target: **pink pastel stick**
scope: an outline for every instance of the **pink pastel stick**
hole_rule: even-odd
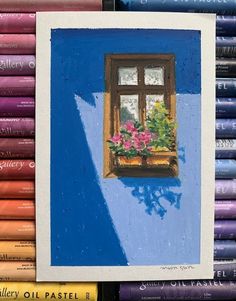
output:
[[[34,137],[35,131],[35,125],[34,118],[0,118],[0,137]]]
[[[35,54],[36,39],[34,34],[0,34],[0,54]]]
[[[35,73],[35,56],[31,55],[0,55],[0,75],[34,75]]]
[[[32,76],[1,76],[0,79],[0,96],[34,96],[35,92],[35,78]]]
[[[3,12],[27,12],[48,11],[97,11],[102,10],[102,0],[32,0],[1,0],[0,11]]]
[[[33,97],[0,97],[0,116],[3,117],[34,117],[35,109],[35,101]]]
[[[36,15],[33,13],[1,13],[0,16],[0,33],[35,33],[36,25]]]

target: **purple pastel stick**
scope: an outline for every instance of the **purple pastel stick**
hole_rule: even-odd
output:
[[[125,283],[125,282],[120,284],[120,301],[132,301],[151,300],[155,301],[160,300],[232,300],[236,298],[236,281],[227,281],[205,280],[194,280],[190,281],[165,281],[133,282]]]
[[[235,259],[236,257],[236,241],[234,240],[215,240],[214,243],[214,259],[217,260],[227,260]]]
[[[232,199],[236,198],[236,180],[216,180],[215,183],[215,197],[217,200],[228,199]]]
[[[236,279],[236,263],[229,262],[215,261],[214,264],[214,279],[219,280],[228,280],[235,281]]]
[[[215,204],[215,219],[236,219],[236,200],[224,200],[220,201],[216,201]]]
[[[31,55],[0,55],[0,75],[34,75],[35,73],[35,56]]]
[[[216,220],[214,226],[214,238],[217,239],[235,239],[236,237],[236,220]]]
[[[0,118],[0,137],[33,137],[35,132],[35,129],[34,118]]]
[[[35,92],[35,78],[32,76],[1,76],[0,79],[0,96],[34,96]]]
[[[32,97],[0,97],[0,117],[34,117],[35,113],[35,99]]]

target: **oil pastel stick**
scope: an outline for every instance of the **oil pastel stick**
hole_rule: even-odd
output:
[[[35,223],[34,221],[26,220],[0,220],[0,240],[35,240]]]
[[[215,204],[215,219],[236,219],[236,200],[224,200],[220,201],[216,201]]]
[[[35,56],[31,55],[0,55],[0,76],[18,75],[22,76],[23,75],[34,75],[35,73]]]
[[[228,262],[227,263],[223,262],[214,262],[214,279],[218,280],[227,281],[235,281],[236,279],[236,263]]]
[[[216,56],[219,57],[230,58],[234,58],[236,55],[236,37],[216,37]]]
[[[14,138],[0,138],[0,158],[3,159],[10,159],[15,158],[13,159],[24,158],[34,158],[35,154],[35,143],[34,139]]]
[[[232,97],[232,98],[236,97],[236,78],[218,78],[216,81],[216,96],[219,97],[225,97],[223,98]]]
[[[36,40],[36,38],[34,34],[0,34],[0,54],[14,54],[18,55],[23,54],[35,54]]]
[[[218,179],[231,179],[236,178],[236,160],[228,159],[219,159],[215,160],[215,178]]]
[[[13,219],[16,220],[22,219],[26,220],[31,219],[29,220],[34,220],[35,218],[35,201],[33,200],[7,200],[4,199],[0,200],[0,220],[6,219],[9,220]]]
[[[215,183],[215,199],[217,200],[232,199],[236,199],[236,180],[216,180]]]
[[[156,300],[223,300],[231,300],[235,299],[236,295],[236,281],[202,280],[187,280],[185,281],[180,280],[176,281],[158,281],[128,282],[120,282],[120,289],[119,293],[120,301],[127,301]]]
[[[0,33],[14,33],[19,34],[28,33],[35,33],[36,27],[36,15],[33,13],[0,13]]]
[[[235,118],[236,116],[236,98],[216,98],[216,117],[219,118]]]
[[[0,261],[35,261],[35,242],[33,241],[0,241]]]
[[[0,76],[0,96],[34,96],[35,92],[35,78],[32,76]]]
[[[60,0],[36,0],[32,1],[28,0],[1,0],[1,4],[0,9],[1,12],[28,12],[51,11],[102,11],[102,0],[66,0],[68,1]]]
[[[37,300],[41,301],[50,300],[61,300],[68,301],[66,300],[77,301],[98,301],[98,288],[96,283],[85,283],[87,282],[80,283],[76,282],[72,283],[55,283],[51,282],[46,283],[40,282],[6,282],[0,281],[0,293],[1,291],[0,300],[3,301],[7,301],[18,300],[16,301]],[[11,292],[10,294],[7,292]]]
[[[236,258],[236,241],[234,240],[215,240],[214,243],[214,259],[217,260],[222,260],[226,259],[228,260]]]
[[[236,220],[216,220],[214,224],[214,238],[217,239],[235,239],[236,237]]]
[[[35,164],[34,160],[30,160],[23,159],[19,160],[0,160],[0,180],[18,180],[16,179],[23,180],[29,180],[34,179],[35,175]]]
[[[236,16],[224,15],[218,15],[216,18],[216,35],[219,36],[234,36],[236,32]]]
[[[33,118],[16,118],[18,117],[8,118],[0,117],[0,137],[34,137],[35,133],[35,119]]]
[[[34,181],[29,181],[31,180],[25,181],[17,181],[3,180],[5,181],[0,181],[0,198],[5,199],[34,199],[35,197],[34,193],[35,193],[34,185]]]
[[[0,97],[0,117],[34,117],[35,113],[35,99],[32,97]]]
[[[0,281],[35,281],[36,271],[35,262],[25,261],[0,261]]]
[[[219,138],[236,138],[236,119],[216,119],[216,137]]]
[[[229,59],[223,58],[218,58],[216,61],[216,76],[219,77],[227,77],[225,78],[232,77],[236,77],[236,60],[233,58],[227,58]]]
[[[236,13],[235,3],[234,0],[226,0],[223,2],[219,1],[209,2],[211,1],[193,0],[184,1],[170,0],[161,1],[153,0],[116,0],[116,10],[133,11],[159,11],[182,12],[212,12],[220,14],[226,14],[235,15]]]
[[[216,158],[220,159],[220,158],[224,159],[231,158],[236,158],[236,140],[234,139],[216,139]]]

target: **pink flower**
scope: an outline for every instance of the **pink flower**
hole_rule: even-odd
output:
[[[132,145],[131,141],[124,141],[123,146],[124,144],[124,149],[126,150],[130,150],[132,146]]]
[[[135,140],[137,141],[134,141],[134,146],[137,151],[138,149],[138,151],[143,149],[143,143],[139,141]]]
[[[113,143],[118,144],[122,142],[122,135],[121,134],[117,134],[115,135],[110,139]]]
[[[146,131],[140,133],[139,136],[140,141],[141,141],[146,144],[149,144],[151,140],[152,136],[150,132],[146,130]]]
[[[137,128],[134,126],[134,122],[132,121],[127,121],[124,125],[124,129],[128,130],[127,131],[132,133],[137,132]]]

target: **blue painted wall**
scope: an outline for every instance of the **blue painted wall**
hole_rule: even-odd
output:
[[[200,33],[196,31],[150,30],[78,30],[74,29],[68,30],[57,29],[52,31],[51,40],[51,72],[52,76],[51,85],[51,264],[56,266],[97,265],[138,265],[200,263],[200,166],[200,113],[201,109],[200,60]],[[105,179],[102,176],[103,156],[103,131],[104,67],[104,55],[114,53],[174,53],[176,58],[177,121],[178,125],[179,169],[180,174],[178,179],[138,178]]]

